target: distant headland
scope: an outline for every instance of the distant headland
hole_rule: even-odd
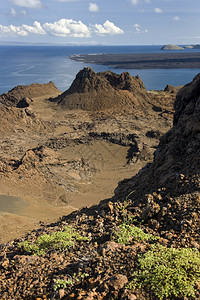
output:
[[[200,68],[200,52],[188,53],[184,52],[173,53],[145,53],[139,54],[135,53],[125,54],[83,54],[73,55],[69,57],[70,59],[81,62],[102,65],[106,65],[118,69],[196,69]],[[200,45],[195,45],[199,47]]]

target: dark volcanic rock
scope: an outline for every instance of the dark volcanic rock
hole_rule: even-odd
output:
[[[135,109],[139,107],[145,111],[146,107],[148,107],[149,97],[144,85],[139,76],[133,77],[127,72],[125,72],[120,75],[113,73],[110,71],[96,73],[90,68],[85,68],[78,73],[74,81],[69,89],[62,94],[56,98],[51,100],[57,102],[58,104],[63,106],[67,109],[79,109],[91,111],[108,110],[129,111]]]
[[[18,102],[17,106],[18,108],[22,108],[29,107],[29,106],[33,100],[26,97],[23,98],[23,99]]]
[[[177,93],[178,90],[179,89],[173,86],[168,84],[165,88],[164,91],[171,93]]]

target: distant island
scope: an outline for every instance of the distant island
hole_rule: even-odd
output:
[[[160,50],[184,50],[184,48],[177,45],[176,45],[169,44],[162,46]]]
[[[162,50],[178,50],[193,49],[200,49],[200,44],[192,45],[186,45],[181,47],[181,46],[170,44],[168,44],[163,46],[159,49]]]
[[[200,44],[195,44],[197,45],[187,45],[183,47],[185,48],[188,49],[186,48],[193,49],[200,49]]]
[[[200,52],[190,53],[184,53],[146,53],[138,54],[134,53],[126,54],[83,54],[73,55],[68,58],[80,62],[88,63],[92,64],[105,65],[118,69],[173,69],[182,69],[180,68],[189,69],[196,69],[200,68]]]

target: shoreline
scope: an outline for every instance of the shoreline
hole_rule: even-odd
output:
[[[69,56],[69,59],[74,60],[78,62],[89,63],[100,65],[106,65],[116,69],[196,69],[200,68],[200,52],[196,53],[158,53],[126,54],[81,54]]]

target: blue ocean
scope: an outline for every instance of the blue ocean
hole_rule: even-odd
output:
[[[118,53],[161,53],[160,46],[77,46],[48,46],[0,45],[0,63],[1,67],[0,78],[0,94],[8,91],[17,85],[25,85],[33,83],[46,83],[50,81],[54,82],[58,89],[65,91],[71,84],[79,70],[85,66],[89,66],[93,68],[95,72],[110,70],[114,72],[119,73],[126,71],[125,69],[114,69],[107,66],[103,66],[78,62],[69,59],[69,56],[75,54],[96,54],[103,53],[107,54]],[[133,76],[139,75],[143,81],[148,91],[154,89],[159,90],[163,90],[168,83],[175,86],[183,85],[191,81],[196,74],[200,73],[200,69],[167,69],[143,70],[129,69],[128,72]],[[195,52],[200,50],[196,49],[188,49],[183,52]]]

